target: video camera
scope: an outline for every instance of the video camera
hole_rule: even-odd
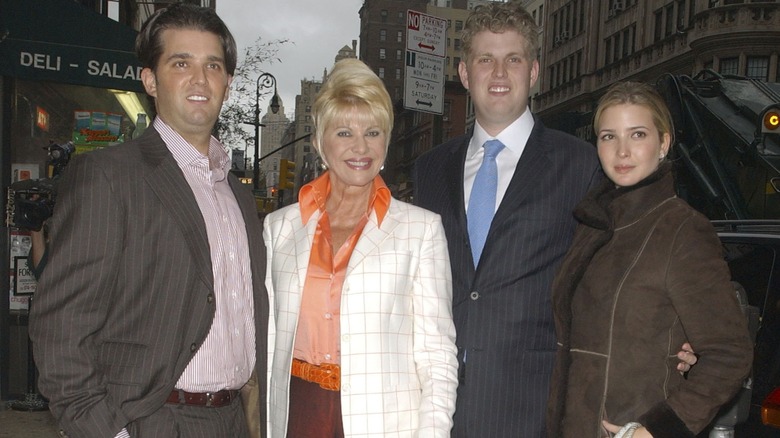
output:
[[[52,215],[56,196],[56,180],[69,161],[72,154],[75,150],[75,145],[70,142],[59,144],[52,142],[46,148],[48,152],[47,169],[51,167],[51,176],[47,178],[19,181],[10,185],[8,189],[6,215],[6,225],[40,232],[44,222]]]

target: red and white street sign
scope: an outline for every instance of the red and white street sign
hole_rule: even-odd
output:
[[[447,20],[415,11],[407,10],[407,49],[413,51],[444,57],[446,48],[446,32]]]
[[[446,20],[416,11],[407,10],[407,43],[404,84],[404,108],[437,114],[442,114],[443,109],[444,67],[446,51]]]

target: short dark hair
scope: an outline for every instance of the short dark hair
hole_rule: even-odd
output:
[[[143,67],[155,70],[164,50],[162,46],[161,36],[164,30],[171,29],[189,29],[213,33],[218,36],[224,53],[226,70],[229,75],[233,75],[237,64],[237,52],[236,43],[231,33],[225,24],[215,11],[209,8],[201,7],[186,3],[177,3],[157,11],[145,21],[136,39],[135,51]]]

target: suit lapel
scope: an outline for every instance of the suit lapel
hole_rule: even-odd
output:
[[[302,291],[305,283],[315,233],[316,233],[318,221],[320,220],[321,212],[317,209],[308,220],[305,227],[295,227],[294,235],[295,249],[296,265],[298,272],[299,287],[297,290]],[[297,214],[292,220],[301,221],[300,208],[296,207]]]
[[[376,254],[382,243],[391,235],[393,230],[398,226],[398,219],[394,213],[396,213],[394,205],[395,201],[391,200],[390,207],[382,222],[381,227],[378,226],[376,212],[372,211],[371,215],[361,234],[350,258],[346,274],[349,275],[355,267],[362,263],[366,256],[373,253]]]
[[[196,272],[209,287],[213,287],[213,275],[209,250],[209,244],[204,221],[193,193],[182,172],[175,160],[158,134],[154,131],[153,135],[144,136],[149,140],[139,144],[145,163],[151,167],[150,171],[146,176],[146,180],[150,188],[160,199],[162,208],[166,210],[174,219],[179,226],[184,237],[184,241],[194,258],[196,265]]]
[[[449,196],[442,214],[443,218],[447,216],[446,210],[450,211],[450,217],[455,218],[452,228],[458,230],[455,240],[448,234],[448,245],[456,245],[462,248],[463,257],[451,257],[453,263],[460,262],[460,266],[452,266],[453,270],[468,273],[468,278],[473,278],[476,270],[471,253],[468,231],[466,209],[464,202],[464,169],[467,151],[471,135],[466,135],[460,143],[452,149],[447,157],[448,161],[445,166],[444,185],[454,189],[449,191]]]
[[[491,224],[491,230],[508,219],[518,210],[518,206],[532,193],[544,189],[537,186],[535,182],[549,165],[546,154],[547,144],[540,142],[540,132],[543,128],[540,121],[536,120],[532,133],[519,160],[512,178],[505,194]],[[497,238],[501,236],[492,236],[489,232],[488,243],[493,238]],[[487,242],[484,253],[488,253],[487,248]]]
[[[455,188],[449,192],[449,198],[445,204],[445,209],[449,209],[450,217],[456,218],[458,228],[462,230],[465,236],[467,233],[467,225],[464,201],[463,177],[464,173],[465,159],[469,143],[470,136],[465,136],[463,141],[450,151],[450,153],[447,157],[448,161],[445,166],[444,182],[444,186]],[[442,215],[447,215],[444,211]]]

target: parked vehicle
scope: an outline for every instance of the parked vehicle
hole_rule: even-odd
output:
[[[780,403],[770,409],[770,417],[774,419],[774,425],[762,425],[762,406],[770,393],[780,387],[780,220],[751,220],[749,221],[713,221],[724,248],[724,253],[732,274],[733,281],[744,293],[744,298],[749,308],[747,313],[755,316],[748,319],[754,321],[751,330],[755,335],[755,342],[753,375],[747,382],[746,393],[748,397],[741,401],[735,412],[736,434],[737,438],[780,438]],[[718,435],[714,432],[709,436],[735,436],[733,435]]]
[[[675,130],[675,143],[670,153],[675,163],[677,193],[692,206],[712,219],[780,219],[780,84],[731,75],[721,75],[711,70],[705,70],[693,77],[682,75],[665,75],[657,83],[657,88],[665,99],[674,120]]]

